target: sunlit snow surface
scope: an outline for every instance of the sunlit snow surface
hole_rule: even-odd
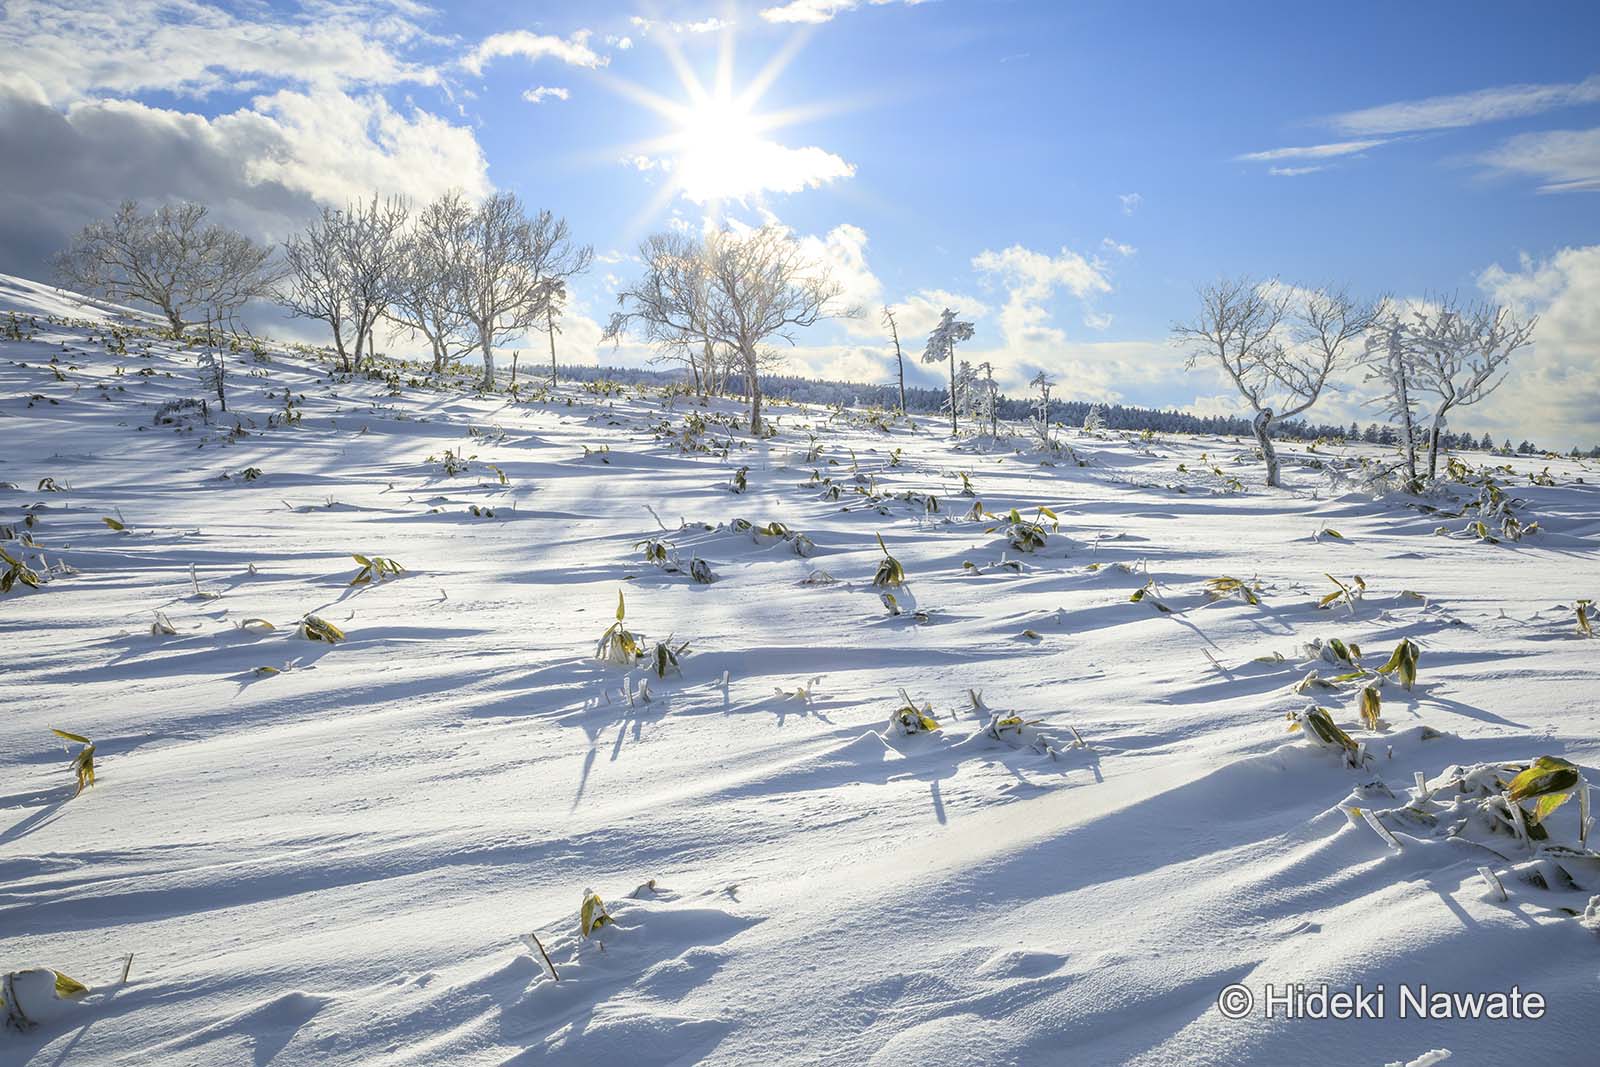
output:
[[[952,443],[936,417],[882,431],[863,415],[772,404],[781,432],[763,443],[735,432],[727,457],[679,450],[685,415],[738,414],[738,405],[562,390],[555,404],[331,377],[304,357],[230,355],[231,413],[185,431],[151,425],[159,403],[195,394],[195,352],[136,334],[111,355],[105,310],[31,283],[0,278],[0,309],[38,318],[32,340],[1,342],[0,523],[37,541],[25,558],[76,570],[0,599],[0,971],[47,966],[103,988],[133,952],[132,976],[26,1034],[0,1033],[0,1062],[38,1064],[1214,1064],[1386,1064],[1449,1048],[1460,1063],[1567,1063],[1600,1040],[1597,936],[1564,909],[1585,896],[1526,885],[1488,851],[1401,836],[1398,853],[1337,805],[1379,779],[1403,801],[1414,772],[1551,754],[1598,767],[1600,644],[1578,636],[1572,601],[1600,595],[1598,464],[1549,460],[1554,488],[1528,484],[1545,460],[1514,459],[1508,484],[1543,532],[1511,545],[1434,535],[1465,524],[1333,483],[1316,464],[1379,451],[1286,446],[1286,491],[1267,493],[1238,439],[1063,435],[1087,465]],[[1550,1008],[1538,1022],[1225,1020],[1214,1006],[1221,988],[1298,982],[1542,992]],[[1355,640],[1376,667],[1404,635],[1423,648],[1417,691],[1384,687],[1384,733],[1360,731],[1355,691],[1295,694],[1311,638]],[[625,695],[646,676],[593,661],[622,589],[634,632],[689,642],[681,678],[650,678],[650,701]],[[1050,506],[1062,520],[1041,551],[1022,555],[966,513],[959,470],[991,513]],[[1285,730],[1284,714],[1316,700],[1374,756],[1361,773]],[[647,564],[635,543],[649,537],[708,561],[720,580],[706,587]],[[996,712],[1022,714],[1057,753],[986,737],[969,688]],[[74,799],[68,753],[52,726],[95,739],[98,783]],[[879,532],[910,578],[893,618],[872,586]],[[906,737],[885,729],[901,688],[932,705],[942,729]],[[1221,575],[1260,580],[1261,605],[1205,598],[1202,582]],[[815,542],[814,556],[722,524],[781,521]],[[604,897],[616,922],[585,944],[576,926],[585,887]],[[1368,583],[1360,609],[1317,610],[1330,575]],[[353,552],[395,558],[404,576],[353,588]],[[869,505],[854,489],[858,472],[881,491],[934,493],[940,502]],[[346,630],[336,647],[293,635],[307,611]],[[1510,901],[1498,902],[1475,872],[1487,863],[1505,875]],[[1128,599],[1149,573],[1170,614]],[[304,421],[268,429],[289,389]],[[559,983],[521,939],[532,931],[552,956]],[[439,462],[448,448],[470,462],[452,477]],[[178,634],[150,635],[157,610]],[[749,492],[726,488],[747,464]],[[800,584],[819,568],[837,584]]]

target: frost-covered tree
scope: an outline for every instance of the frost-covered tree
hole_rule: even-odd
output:
[[[554,283],[545,304],[545,323],[542,331],[547,334],[550,354],[551,382],[552,390],[558,383],[556,335],[562,331],[556,320],[564,313],[568,297],[567,285],[563,278]]]
[[[762,376],[778,359],[770,343],[781,339],[793,345],[796,331],[829,317],[858,312],[838,306],[842,288],[824,266],[809,261],[785,228],[771,224],[749,232],[716,231],[699,240],[680,234],[656,234],[640,250],[647,267],[643,278],[617,295],[622,311],[614,314],[606,332],[613,339],[634,328],[656,346],[687,348],[702,343],[708,360],[718,352],[732,359],[745,382],[751,401],[750,432],[761,434]]]
[[[956,408],[969,422],[978,417],[978,412],[981,401],[981,381],[976,369],[966,360],[960,362],[956,377],[954,396]]]
[[[551,321],[548,304],[557,298],[566,280],[587,270],[592,260],[592,247],[574,245],[566,221],[545,210],[530,218],[515,193],[502,192],[489,195],[477,205],[467,220],[461,258],[453,275],[456,299],[473,327],[484,365],[483,384],[491,389],[494,382],[494,349],[499,342]]]
[[[1052,443],[1050,435],[1050,394],[1056,383],[1042,369],[1029,383],[1031,387],[1037,390],[1039,395],[1033,403],[1035,418],[1035,430],[1044,448],[1050,448]]]
[[[452,190],[425,206],[417,215],[401,244],[395,291],[385,315],[402,330],[414,336],[420,334],[430,345],[433,373],[440,373],[448,363],[461,359],[474,349],[478,341],[463,307],[456,298],[458,286],[454,275],[462,261],[472,207],[461,194]]]
[[[998,387],[993,378],[993,364],[989,361],[984,361],[979,367],[984,373],[979,385],[979,400],[975,413],[977,418],[990,424],[990,435],[991,439],[997,436],[998,409],[1000,397]]]
[[[1085,416],[1082,427],[1085,432],[1094,433],[1102,431],[1106,428],[1106,421],[1104,407],[1099,404],[1095,404],[1089,410]]]
[[[202,388],[216,396],[220,410],[226,412],[226,369],[223,354],[209,339],[206,347],[202,348],[197,358],[198,376]]]
[[[324,208],[318,219],[284,245],[291,285],[279,298],[292,315],[320,320],[329,325],[343,371],[359,371],[364,349],[369,348],[378,321],[390,310],[403,290],[406,259],[405,246],[408,211],[404,202],[396,197],[381,201],[375,193],[370,201],[352,203],[343,210]],[[352,335],[353,351],[345,349],[346,330]]]
[[[974,323],[957,320],[957,313],[945,307],[941,313],[940,322],[930,334],[922,358],[923,363],[932,364],[947,360],[950,364],[951,381],[949,397],[949,405],[952,421],[952,434],[958,434],[956,390],[956,365],[954,350],[956,343],[970,340],[974,334]]]
[[[716,347],[710,336],[711,278],[704,243],[682,232],[666,231],[647,236],[639,246],[639,258],[646,268],[642,277],[616,294],[620,311],[613,314],[603,336],[615,344],[631,329],[656,349],[655,361],[683,363],[697,392],[714,392],[718,371]]]
[[[1398,431],[1398,442],[1407,471],[1406,488],[1411,492],[1420,488],[1417,465],[1417,412],[1416,365],[1407,324],[1396,310],[1387,307],[1369,335],[1361,361],[1367,370],[1367,381],[1378,383],[1382,390],[1374,401],[1395,425]]]
[[[1418,389],[1435,399],[1428,442],[1428,480],[1436,478],[1441,442],[1449,414],[1454,408],[1475,404],[1491,394],[1504,380],[1512,354],[1529,344],[1538,319],[1522,321],[1504,306],[1486,303],[1459,305],[1451,298],[1435,308],[1417,308],[1409,328]]]
[[[860,309],[839,306],[842,289],[825,266],[808,260],[799,246],[781,226],[770,224],[744,234],[723,230],[707,235],[706,246],[712,291],[710,334],[736,356],[749,386],[751,401],[751,433],[762,433],[760,377],[764,362],[773,358],[769,344],[775,338],[794,344],[794,331],[830,317],[858,315]]]
[[[270,264],[272,250],[227,227],[206,221],[208,210],[203,204],[185,202],[163,205],[147,213],[134,200],[126,200],[110,218],[87,224],[54,261],[55,274],[63,284],[109,298],[153,306],[166,318],[175,336],[181,336],[185,328],[205,320],[229,321],[247,302],[267,296],[278,276]]]
[[[1173,325],[1173,340],[1189,349],[1189,368],[1208,361],[1220,368],[1253,410],[1252,429],[1263,455],[1268,486],[1281,486],[1281,468],[1271,437],[1273,424],[1304,412],[1316,403],[1331,374],[1346,359],[1350,346],[1371,326],[1378,312],[1377,304],[1359,302],[1340,289],[1297,290],[1276,282],[1259,283],[1248,278],[1222,279],[1200,289],[1201,311],[1194,320]]]
[[[899,401],[899,411],[902,416],[906,413],[905,384],[903,352],[898,334],[897,322],[891,308],[885,305],[882,315],[883,323],[890,329],[897,362]]]

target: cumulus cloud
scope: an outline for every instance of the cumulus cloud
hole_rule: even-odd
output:
[[[1122,213],[1129,216],[1133,215],[1142,203],[1142,195],[1135,192],[1118,195],[1121,206]]]
[[[48,257],[86,220],[106,213],[125,197],[145,200],[194,199],[210,204],[216,217],[260,237],[275,241],[315,212],[319,204],[338,204],[382,190],[424,199],[456,186],[476,195],[488,190],[487,163],[471,131],[422,110],[395,108],[379,95],[353,95],[337,91],[281,91],[254,99],[248,107],[212,118],[123,100],[83,100],[61,110],[14,86],[0,93],[0,233],[0,270],[41,277]]]
[[[1478,276],[1478,285],[1490,298],[1506,304],[1524,316],[1539,315],[1532,347],[1513,357],[1513,367],[1504,385],[1492,397],[1458,415],[1461,428],[1487,429],[1500,437],[1531,437],[1547,447],[1592,447],[1600,438],[1600,312],[1600,245],[1564,248],[1543,262],[1524,256],[1514,270],[1492,265]]]
[[[876,333],[874,324],[883,296],[883,287],[867,262],[868,236],[861,227],[846,223],[835,227],[822,237],[808,236],[798,239],[802,254],[807,261],[824,267],[834,282],[841,286],[840,305],[859,310],[862,314],[845,320],[847,327],[854,331],[865,330]]]
[[[921,290],[892,305],[903,346],[920,351],[927,336],[939,322],[943,310],[950,307],[964,320],[980,322],[990,314],[990,308],[982,301],[968,294],[935,288]]]
[[[840,14],[852,11],[865,5],[882,6],[898,2],[910,6],[920,4],[925,0],[790,0],[788,2],[760,10],[760,16],[767,21],[777,23],[819,24],[828,22]]]
[[[699,205],[726,200],[743,202],[770,193],[791,194],[853,176],[856,167],[835,154],[816,146],[793,148],[759,136],[732,137],[725,143],[718,143],[709,150],[692,149],[673,161],[674,178],[683,197]]]
[[[206,202],[216,218],[263,239],[278,240],[325,204],[337,205],[378,191],[425,199],[454,186],[476,196],[489,189],[486,161],[473,133],[411,103],[398,104],[384,95],[391,87],[441,84],[438,69],[410,58],[422,45],[449,46],[411,20],[427,12],[415,4],[377,0],[309,0],[296,7],[245,5],[227,9],[195,0],[130,0],[114,5],[77,0],[9,0],[0,24],[0,45],[7,57],[0,84],[0,268],[40,277],[48,259],[78,227],[129,197],[151,202],[182,198]],[[197,113],[202,99],[223,90],[254,95],[232,111]],[[155,91],[194,103],[194,110],[150,103]]]
[[[654,31],[670,34],[688,34],[693,35],[714,32],[732,28],[735,23],[713,16],[683,21],[669,21],[657,20],[635,15],[628,21],[643,35],[647,35]]]
[[[53,102],[67,102],[96,93],[128,95],[157,90],[198,97],[221,90],[259,89],[270,83],[331,88],[410,82],[432,84],[440,80],[435,68],[403,58],[400,50],[427,37],[416,24],[389,5],[352,0],[336,5],[308,5],[278,14],[252,5],[235,12],[193,0],[122,0],[115,4],[83,0],[8,0],[0,27],[0,46],[10,72],[28,75]]]
[[[521,94],[523,99],[531,103],[539,104],[548,99],[554,99],[565,101],[571,97],[568,89],[561,87],[547,87],[542,85],[535,88],[526,90]]]
[[[565,39],[552,35],[537,34],[525,29],[492,34],[461,58],[461,66],[473,74],[481,74],[486,65],[497,58],[517,56],[533,61],[551,58],[572,66],[594,69],[607,65],[610,58],[595,51],[588,43],[592,34],[587,30],[576,31]]]
[[[971,260],[975,269],[1000,281],[1007,290],[1007,301],[998,315],[1001,332],[1008,346],[1033,352],[1063,344],[1066,336],[1060,329],[1049,325],[1050,314],[1045,305],[1057,289],[1064,289],[1081,299],[1112,290],[1101,263],[1064,248],[1055,256],[1014,245],[1001,251],[985,250]]]

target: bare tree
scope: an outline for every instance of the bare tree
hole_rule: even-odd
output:
[[[895,317],[891,307],[884,306],[882,316],[883,321],[890,329],[896,354],[898,374],[899,398],[899,411],[902,416],[906,413],[906,405],[903,356]]]
[[[835,306],[843,290],[824,266],[807,261],[798,245],[780,225],[769,224],[744,235],[725,230],[710,234],[706,241],[711,296],[707,335],[732,351],[745,375],[751,398],[751,433],[762,433],[760,376],[763,365],[774,358],[767,346],[774,337],[795,344],[794,331],[838,314],[859,315],[858,309],[842,309]]]
[[[351,317],[339,231],[343,224],[341,212],[326,206],[319,217],[300,234],[290,237],[285,244],[285,260],[288,271],[288,285],[280,291],[279,300],[293,316],[320,320],[329,326],[342,370],[350,370],[351,365],[345,342],[345,331]]]
[[[269,264],[272,250],[225,226],[206,223],[207,207],[190,201],[165,205],[145,214],[136,201],[126,200],[112,217],[86,225],[53,263],[62,283],[115,300],[129,300],[155,307],[166,318],[175,336],[202,320],[191,313],[204,309],[207,319],[228,320],[249,301],[268,295],[276,278]]]
[[[410,230],[403,239],[392,302],[385,312],[386,317],[413,336],[419,334],[430,343],[433,373],[440,373],[448,363],[461,359],[474,349],[478,342],[463,307],[454,299],[457,288],[454,275],[464,257],[467,227],[473,209],[457,191],[444,194],[419,212]]]
[[[980,366],[985,374],[983,390],[983,406],[980,414],[986,414],[990,425],[990,439],[997,437],[998,408],[999,391],[993,377],[993,364],[989,361],[984,361]]]
[[[399,197],[380,201],[376,193],[369,202],[352,204],[342,215],[342,224],[336,232],[343,267],[350,317],[355,330],[355,370],[360,370],[362,346],[366,344],[369,356],[374,353],[376,324],[395,302],[403,287],[408,207]]]
[[[952,419],[952,434],[958,433],[956,387],[956,364],[954,349],[956,343],[971,339],[974,334],[974,323],[956,320],[957,313],[946,307],[942,312],[940,322],[930,334],[921,360],[925,363],[935,363],[949,359],[951,378],[949,402]]]
[[[1512,354],[1529,344],[1538,319],[1520,321],[1504,306],[1482,303],[1459,306],[1452,297],[1435,309],[1422,308],[1414,311],[1410,332],[1419,389],[1437,398],[1429,432],[1428,457],[1428,480],[1436,478],[1441,439],[1449,412],[1457,407],[1474,404],[1491,394],[1503,381]]]
[[[376,195],[369,202],[353,204],[343,211],[327,208],[305,231],[286,242],[285,253],[291,285],[279,298],[287,309],[296,316],[317,319],[329,324],[342,371],[360,371],[363,349],[372,349],[374,328],[405,291],[407,208],[399,198],[380,201]],[[353,332],[353,353],[345,347],[346,330]]]
[[[855,314],[835,307],[842,289],[823,266],[808,262],[784,229],[771,224],[745,234],[723,231],[709,234],[703,242],[682,234],[656,234],[646,240],[640,250],[647,267],[643,279],[618,294],[619,313],[614,314],[605,334],[614,340],[631,328],[638,328],[644,338],[666,352],[701,345],[709,366],[718,349],[732,358],[745,379],[751,402],[750,432],[761,434],[761,373],[777,359],[769,343],[778,338],[793,344],[795,331],[837,314]]]
[[[1056,382],[1042,370],[1028,383],[1039,391],[1039,400],[1033,405],[1037,420],[1035,426],[1040,438],[1041,444],[1046,448],[1051,448],[1050,425],[1050,394]]]
[[[617,305],[624,309],[613,314],[603,336],[616,344],[629,329],[636,329],[643,340],[656,348],[655,362],[683,362],[697,391],[704,393],[713,391],[717,372],[714,347],[709,335],[711,287],[708,257],[703,243],[682,232],[661,232],[647,236],[640,244],[639,256],[646,269],[641,279],[617,293]]]
[[[555,389],[558,384],[556,337],[561,330],[556,321],[558,310],[564,312],[568,294],[565,281],[558,280],[553,284],[548,298],[545,303],[545,331],[548,337],[550,353],[551,381],[551,388]]]
[[[1297,416],[1315,404],[1333,371],[1346,359],[1347,349],[1376,321],[1378,305],[1356,301],[1340,289],[1295,290],[1274,281],[1262,285],[1248,278],[1223,279],[1200,289],[1202,311],[1194,321],[1173,325],[1173,341],[1189,347],[1189,368],[1208,360],[1218,365],[1255,412],[1251,423],[1265,462],[1268,486],[1281,486],[1281,468],[1271,437],[1272,423]]]
[[[1406,490],[1415,492],[1420,488],[1417,466],[1416,362],[1407,325],[1392,307],[1386,306],[1368,337],[1361,361],[1368,371],[1366,380],[1381,384],[1384,391],[1373,400],[1398,427],[1402,456],[1407,472]]]
[[[453,273],[457,301],[477,333],[477,346],[484,360],[484,387],[492,388],[494,380],[494,347],[500,340],[522,334],[547,320],[547,308],[565,280],[588,269],[592,259],[592,248],[573,245],[566,222],[543,210],[530,219],[515,193],[503,192],[489,195],[474,210],[469,221],[459,269]]]

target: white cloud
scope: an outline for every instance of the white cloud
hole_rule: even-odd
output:
[[[353,0],[336,5],[307,5],[296,11],[274,13],[250,4],[239,14],[194,0],[121,0],[116,4],[79,0],[8,0],[0,27],[0,49],[10,72],[29,75],[52,102],[64,103],[96,93],[129,95],[152,90],[199,97],[224,89],[235,92],[262,89],[265,82],[320,88],[439,82],[437,70],[401,57],[401,49],[430,37],[390,5]]]
[[[991,312],[985,303],[972,296],[941,289],[924,289],[891,306],[895,316],[903,347],[910,353],[920,353],[927,336],[939,322],[943,309],[949,308],[957,312],[963,320],[980,321]]]
[[[766,21],[777,23],[821,24],[830,21],[838,15],[857,9],[865,3],[872,6],[882,6],[897,2],[897,0],[787,0],[788,2],[761,10],[760,15]],[[909,7],[924,2],[924,0],[898,0]]]
[[[449,188],[460,188],[475,196],[488,192],[487,163],[472,132],[421,109],[401,113],[379,95],[355,97],[341,93],[302,93],[282,91],[253,101],[251,109],[213,120],[240,162],[247,179],[255,183],[278,182],[321,203],[339,204],[380,191],[426,201]],[[256,144],[230,135],[235,128],[260,132],[265,142]]]
[[[1112,290],[1103,265],[1064,248],[1055,257],[1015,245],[1000,251],[985,250],[972,259],[972,266],[981,273],[997,277],[1008,290],[1007,300],[999,315],[1000,328],[1007,347],[1018,350],[1035,351],[1061,345],[1066,337],[1061,330],[1048,324],[1051,316],[1044,305],[1058,289],[1064,289],[1081,299]]]
[[[1101,241],[1101,247],[1114,252],[1121,256],[1126,257],[1134,255],[1137,251],[1135,247],[1129,244],[1119,242],[1108,236]]]
[[[1142,195],[1137,192],[1133,193],[1119,194],[1119,200],[1121,204],[1122,214],[1132,216],[1142,203]]]
[[[1575,83],[1511,85],[1411,101],[1396,102],[1343,113],[1330,117],[1329,124],[1345,133],[1357,135],[1380,135],[1422,130],[1455,128],[1533,115],[1557,108],[1600,101],[1600,74]]]
[[[536,104],[541,103],[547,99],[554,99],[565,101],[570,98],[570,91],[563,87],[547,87],[542,85],[525,91],[521,94],[525,101]]]
[[[1243,154],[1234,158],[1238,160],[1267,162],[1290,159],[1325,159],[1360,153],[1389,142],[1385,139],[1366,139],[1306,146],[1286,147]]]
[[[1600,319],[1600,245],[1565,248],[1541,263],[1524,256],[1515,271],[1493,265],[1478,275],[1478,285],[1494,300],[1503,302],[1524,316],[1539,315],[1532,347],[1517,354],[1505,384],[1485,402],[1459,411],[1459,428],[1492,431],[1496,437],[1530,438],[1547,447],[1568,448],[1576,444],[1586,449],[1600,442]]]
[[[732,28],[736,23],[713,16],[687,21],[667,21],[655,20],[636,15],[631,17],[629,21],[642,35],[647,35],[655,30],[670,34],[688,34],[693,35],[714,32]]]
[[[594,69],[607,65],[610,58],[596,52],[588,43],[592,33],[587,30],[576,31],[565,39],[552,35],[536,34],[525,29],[493,34],[481,42],[461,59],[461,66],[473,74],[481,74],[484,67],[492,60],[508,56],[520,56],[532,61],[551,57],[572,66]]]
[[[1328,169],[1320,164],[1294,167],[1272,167],[1268,168],[1268,174],[1274,176],[1293,177],[1323,171]]]
[[[682,196],[698,205],[723,200],[743,201],[767,193],[795,193],[855,175],[855,167],[837,155],[815,146],[792,148],[767,139],[753,136],[744,138],[732,137],[708,150],[689,151],[676,159],[674,169]]]
[[[41,277],[47,256],[88,219],[108,213],[125,197],[157,202],[171,198],[194,199],[211,204],[215,217],[259,237],[277,241],[316,211],[318,204],[338,204],[379,191],[426,199],[455,186],[475,196],[488,191],[487,163],[472,132],[422,110],[394,108],[377,94],[353,95],[334,90],[282,91],[254,99],[248,107],[210,118],[125,100],[81,100],[62,112],[34,96],[0,91],[0,235],[0,269]]]
[[[1115,317],[1109,313],[1103,314],[1090,311],[1086,311],[1083,316],[1084,325],[1092,330],[1102,331],[1109,329]]]
[[[847,329],[856,332],[864,329],[873,334],[879,332],[872,324],[876,321],[883,298],[882,284],[869,267],[866,254],[868,239],[866,232],[858,226],[846,223],[836,226],[823,237],[809,236],[798,239],[802,255],[809,262],[826,267],[833,281],[841,286],[840,305],[860,309],[861,317],[845,320]]]
[[[1546,193],[1585,191],[1600,191],[1600,126],[1594,129],[1542,131],[1518,135],[1480,157],[1481,161],[1500,171],[1528,175],[1540,180],[1539,192]]]

